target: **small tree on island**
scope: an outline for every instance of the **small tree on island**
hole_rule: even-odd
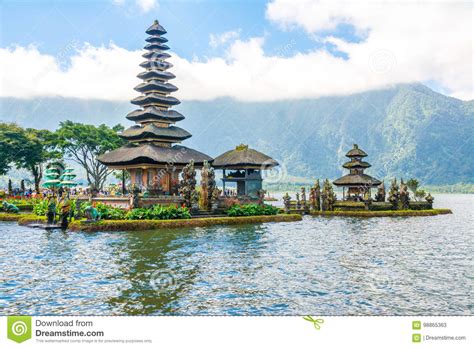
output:
[[[12,196],[13,194],[13,187],[11,179],[9,179],[8,182],[8,192],[9,196]]]
[[[424,190],[419,189],[419,181],[416,179],[412,178],[407,181],[406,184],[412,193],[416,200],[423,200],[424,197],[425,199],[426,193]]]

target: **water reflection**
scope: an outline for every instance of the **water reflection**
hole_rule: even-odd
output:
[[[452,207],[455,214],[447,216],[408,218],[382,218],[370,219],[306,217],[303,222],[136,232],[100,233],[75,233],[29,229],[12,223],[0,223],[0,278],[0,314],[82,314],[123,314],[132,315],[193,314],[255,315],[320,313],[325,315],[376,314],[404,315],[473,314],[472,288],[474,276],[472,269],[473,242],[472,219],[473,196],[444,196],[445,202],[437,203]]]

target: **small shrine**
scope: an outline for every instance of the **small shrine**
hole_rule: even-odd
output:
[[[262,171],[267,170],[279,165],[277,161],[270,157],[256,150],[249,148],[248,145],[240,144],[234,149],[226,152],[216,157],[211,165],[215,168],[224,170],[222,179],[223,185],[223,194],[227,196],[234,194],[238,196],[248,196],[252,198],[256,198],[260,196],[259,191],[262,191]],[[236,187],[235,191],[226,190],[226,183],[228,188],[232,183]]]
[[[99,161],[110,169],[125,170],[130,173],[132,187],[144,193],[148,196],[171,195],[179,195],[179,174],[186,165],[193,161],[195,168],[201,168],[205,161],[212,161],[211,157],[198,151],[178,144],[191,137],[190,133],[174,124],[186,118],[180,113],[170,109],[181,102],[170,94],[178,90],[176,86],[168,82],[176,76],[167,70],[173,65],[165,60],[171,56],[166,51],[170,48],[165,44],[168,40],[163,36],[167,31],[156,20],[145,32],[151,36],[146,38],[147,44],[144,48],[147,52],[142,55],[146,60],[139,65],[146,70],[136,76],[144,81],[134,88],[142,94],[130,102],[140,108],[129,113],[126,118],[137,123],[121,133],[121,137],[128,141],[127,145],[113,151],[106,153],[100,157]]]
[[[349,174],[341,177],[332,182],[334,185],[343,188],[343,200],[363,201],[365,196],[370,197],[370,191],[372,187],[376,187],[382,184],[381,181],[364,173],[364,170],[372,166],[367,162],[363,161],[363,158],[368,156],[366,152],[359,148],[357,144],[354,144],[352,149],[345,154],[350,160],[342,165],[344,168],[349,170]]]

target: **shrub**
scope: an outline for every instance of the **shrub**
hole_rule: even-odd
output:
[[[227,210],[227,216],[247,216],[268,215],[275,215],[279,213],[279,208],[268,205],[246,204],[248,205],[234,205]]]
[[[110,206],[103,203],[98,203],[95,207],[100,214],[101,219],[112,220],[121,220],[125,219],[127,212],[123,209]],[[82,206],[80,210],[83,210]]]
[[[155,205],[149,208],[136,208],[132,210],[126,214],[126,219],[131,220],[158,220],[181,219],[186,219],[191,217],[189,210],[185,207]]]

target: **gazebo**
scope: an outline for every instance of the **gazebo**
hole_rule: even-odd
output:
[[[212,163],[214,168],[223,170],[223,192],[226,193],[226,183],[236,183],[236,195],[241,196],[258,197],[258,191],[262,189],[262,170],[267,170],[279,165],[277,161],[270,157],[256,150],[249,148],[248,145],[240,144],[234,149],[226,152],[216,157]]]
[[[362,198],[367,191],[370,195],[370,189],[380,185],[382,182],[364,173],[364,170],[372,166],[367,162],[363,161],[363,158],[369,156],[363,150],[359,148],[357,144],[354,144],[352,149],[345,155],[351,160],[343,164],[343,168],[349,169],[349,174],[339,178],[332,183],[335,185],[343,188],[343,200],[349,199],[354,199],[358,200]]]
[[[156,20],[145,32],[150,35],[146,40],[148,44],[143,48],[147,51],[142,56],[147,60],[139,65],[146,70],[136,76],[144,81],[134,88],[142,94],[130,102],[140,107],[136,110],[131,112],[125,117],[136,124],[122,132],[121,137],[127,140],[128,144],[103,155],[97,160],[111,169],[127,170],[130,174],[132,187],[137,187],[151,195],[178,195],[179,173],[192,159],[197,168],[201,168],[205,161],[212,161],[211,157],[198,151],[178,144],[191,137],[190,133],[174,124],[185,118],[182,114],[170,108],[180,103],[178,99],[169,95],[179,88],[168,82],[176,76],[168,71],[173,65],[165,60],[171,56],[166,52],[170,48],[165,44],[168,40],[163,37],[166,31]]]

